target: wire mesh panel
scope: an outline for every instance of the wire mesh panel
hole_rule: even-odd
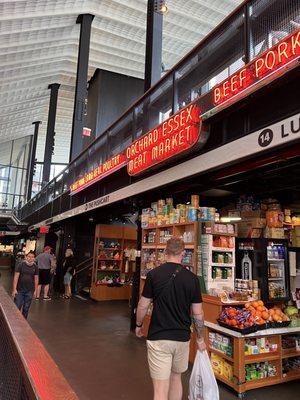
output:
[[[249,10],[250,40],[250,55],[251,59],[256,57],[276,44],[294,31],[300,28],[300,0],[256,0],[250,3]]]
[[[18,400],[29,399],[22,381],[22,375],[20,369],[18,365],[18,361],[13,345],[12,340],[8,334],[7,328],[2,315],[0,313],[0,400]]]

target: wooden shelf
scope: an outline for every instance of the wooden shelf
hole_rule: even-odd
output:
[[[103,262],[110,261],[111,262],[112,261],[119,262],[124,260],[122,259],[98,259],[98,262]]]
[[[233,237],[237,237],[237,234],[235,233],[225,233],[211,232],[212,233],[207,233],[205,234],[210,234],[214,236],[226,236]]]
[[[218,263],[211,263],[211,266],[214,267],[223,267],[232,268],[236,266],[234,264]]]
[[[214,374],[217,380],[218,380],[233,388],[235,388],[235,386],[234,382],[233,382],[226,378],[220,375],[215,372],[214,373]]]
[[[282,380],[283,382],[287,382],[293,380],[300,379],[300,370],[294,370],[293,372],[293,370],[283,375]]]
[[[227,361],[234,362],[233,358],[218,350],[211,347],[208,347],[208,351],[213,353],[227,360]]]
[[[245,364],[255,363],[257,362],[272,361],[277,360],[281,357],[280,356],[279,352],[272,352],[270,353],[263,353],[255,355],[251,355],[245,356]]]
[[[280,383],[282,382],[282,379],[277,375],[278,376],[252,380],[254,381],[248,381],[245,383],[246,389],[247,390],[249,390],[266,386],[268,386]]]
[[[153,248],[155,249],[157,245],[156,243],[151,244],[153,243],[149,244],[143,244],[142,246],[142,250],[145,249],[149,249]]]
[[[282,349],[282,357],[283,359],[287,358],[300,356],[300,351],[298,351],[295,349]]]
[[[102,250],[107,250],[112,251],[113,250],[117,251],[121,251],[121,248],[111,248],[107,247],[109,248],[103,247],[105,248],[101,247]],[[100,245],[98,242],[98,247],[100,247]]]
[[[150,230],[161,229],[173,227],[184,226],[190,226],[194,225],[194,224],[199,222],[200,221],[196,221],[194,222],[178,223],[174,224],[158,225],[151,227],[141,228],[144,230]]]
[[[99,269],[98,267],[98,272],[119,272],[122,270],[118,269]]]
[[[212,247],[212,251],[217,252],[233,252],[236,250],[233,248],[228,248],[216,247]]]

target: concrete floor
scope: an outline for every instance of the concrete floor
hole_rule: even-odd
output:
[[[90,301],[83,301],[76,298],[69,301],[61,299],[56,299],[49,302],[37,301],[33,302],[29,316],[29,322],[81,400],[120,400],[152,400],[152,388],[146,364],[146,353],[144,341],[136,339],[134,335],[128,331],[129,323],[129,308],[126,302],[95,303]],[[291,399],[299,399],[300,381],[251,391],[247,395],[248,400],[280,400],[284,397]],[[223,385],[220,385],[220,400],[232,400],[237,398],[235,394]],[[8,288],[10,284],[10,277],[8,273],[3,273],[0,282]],[[184,376],[185,395],[183,399],[187,399],[187,392],[189,373]]]

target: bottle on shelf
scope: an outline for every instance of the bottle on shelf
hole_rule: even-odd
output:
[[[248,254],[248,252],[245,252],[245,254],[241,262],[242,270],[242,279],[245,280],[252,280],[252,262]]]

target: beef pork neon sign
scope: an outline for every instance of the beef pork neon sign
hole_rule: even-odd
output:
[[[286,65],[300,56],[300,30],[298,30],[265,52],[246,66],[242,68],[219,85],[213,89],[213,99],[214,105],[219,105],[232,98],[255,83],[265,78]]]
[[[189,149],[198,142],[201,128],[200,107],[196,104],[191,104],[180,111],[151,131],[147,133],[133,143],[126,149],[127,169],[129,175],[136,175],[164,161]]]

